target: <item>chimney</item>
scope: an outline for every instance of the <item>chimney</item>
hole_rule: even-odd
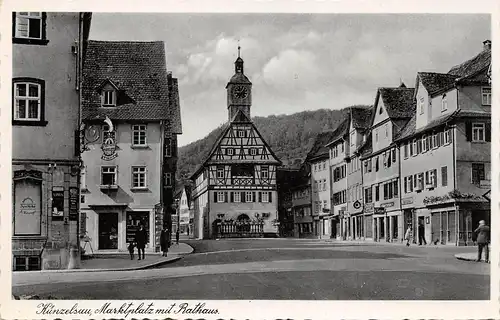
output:
[[[484,41],[483,42],[483,50],[491,50],[491,40],[486,40]]]

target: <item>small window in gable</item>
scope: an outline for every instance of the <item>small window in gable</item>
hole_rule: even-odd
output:
[[[447,99],[446,94],[443,94],[441,103],[441,107],[442,111],[446,111],[447,109],[448,104],[447,103]]]
[[[381,106],[379,109],[379,114],[382,114],[383,113],[383,109]]]
[[[106,89],[108,90],[103,90],[101,96],[102,106],[106,106],[108,107],[112,106],[116,106],[116,91],[112,89]]]

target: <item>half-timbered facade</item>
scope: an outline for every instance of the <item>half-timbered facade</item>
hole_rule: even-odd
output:
[[[194,204],[194,236],[198,238],[229,237],[246,237],[270,235],[277,235],[277,207],[276,169],[281,163],[261,135],[251,120],[250,116],[251,98],[251,83],[243,71],[243,61],[239,56],[235,63],[235,74],[226,86],[227,92],[229,122],[225,124],[224,129],[204,161],[192,176],[194,183],[194,188],[192,196]]]

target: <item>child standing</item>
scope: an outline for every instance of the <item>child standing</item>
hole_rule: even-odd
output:
[[[130,255],[132,261],[134,258],[134,249],[135,247],[133,242],[130,242],[128,248]]]
[[[407,230],[405,234],[406,246],[410,246],[410,242],[412,238],[412,226],[410,225]]]

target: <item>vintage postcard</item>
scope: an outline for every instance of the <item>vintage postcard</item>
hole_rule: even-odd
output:
[[[4,319],[37,318],[261,319],[402,318],[498,318],[498,184],[498,125],[498,92],[494,86],[498,72],[493,57],[498,55],[498,7],[494,2],[338,1],[330,3],[311,1],[120,2],[6,1],[1,6],[1,112],[2,296],[0,313]]]

